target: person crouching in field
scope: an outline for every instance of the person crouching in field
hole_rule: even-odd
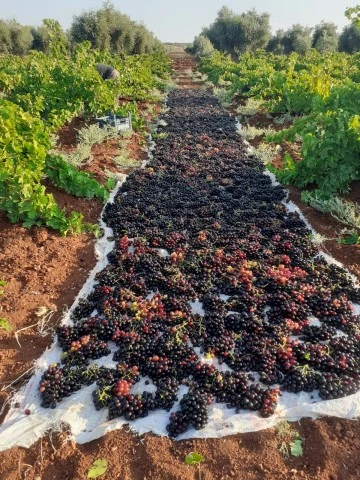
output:
[[[96,69],[101,76],[104,80],[113,79],[115,79],[119,77],[119,71],[109,65],[103,64],[101,63],[96,65]]]

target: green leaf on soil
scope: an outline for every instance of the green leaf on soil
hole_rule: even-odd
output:
[[[204,461],[205,461],[205,457],[200,454],[196,452],[192,452],[185,457],[185,464],[189,465],[193,465],[198,464]]]
[[[0,318],[0,329],[2,329],[8,332],[12,330],[12,326],[10,324],[5,318]]]
[[[299,457],[303,455],[302,440],[300,439],[296,439],[298,440],[294,440],[290,445],[290,447],[291,455],[295,457]]]
[[[92,466],[89,470],[87,478],[90,479],[95,479],[99,477],[105,473],[107,469],[107,460],[105,459],[99,459],[94,462]]]
[[[0,287],[3,287],[7,284],[6,283],[4,280],[0,280]],[[4,294],[4,290],[1,288],[0,289],[0,296]]]
[[[340,244],[349,245],[356,245],[360,243],[360,236],[356,233],[352,233],[351,235],[345,238],[342,238],[338,239],[338,243]]]

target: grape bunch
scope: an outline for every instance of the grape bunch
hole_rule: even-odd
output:
[[[109,419],[122,418],[129,421],[146,416],[156,408],[170,413],[168,435],[175,438],[187,430],[204,428],[209,419],[209,407],[214,401],[236,412],[251,411],[265,417],[273,415],[283,392],[295,395],[306,392],[324,400],[340,398],[356,392],[360,389],[360,320],[351,302],[360,302],[360,291],[342,268],[327,263],[311,239],[311,233],[297,212],[288,212],[283,202],[286,196],[282,187],[273,185],[260,160],[249,154],[243,141],[236,131],[236,120],[229,116],[209,91],[187,90],[172,92],[168,99],[169,112],[164,114],[169,135],[158,144],[149,168],[133,171],[119,190],[113,202],[106,205],[102,219],[113,232],[115,242],[106,267],[96,274],[94,287],[87,297],[80,300],[71,315],[72,324],[57,328],[58,343],[62,350],[61,364],[51,365],[41,378],[39,388],[43,407],[55,408],[60,401],[84,386],[94,383],[93,400],[95,409],[107,408]],[[111,359],[116,363],[112,368],[98,366],[98,359],[109,355],[112,349],[116,350]],[[137,393],[142,379],[156,387],[156,391]],[[185,387],[189,390],[181,397]]]

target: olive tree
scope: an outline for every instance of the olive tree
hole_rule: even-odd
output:
[[[311,49],[312,45],[312,37],[311,39],[312,28],[302,26],[299,24],[294,24],[290,29],[285,32],[283,39],[284,53],[288,54],[294,52],[302,55],[306,53]]]
[[[209,27],[203,30],[202,35],[208,38],[213,46],[218,50],[232,54],[237,53],[242,53],[246,51],[253,51],[260,48],[265,48],[271,36],[269,20],[270,17],[268,13],[259,13],[254,9],[244,13],[236,14],[227,7],[222,7],[219,11],[215,20]]]
[[[273,53],[277,55],[280,55],[285,53],[284,40],[284,31],[282,30],[277,30],[275,34],[270,40],[266,48],[267,51]]]
[[[105,2],[100,10],[83,12],[81,15],[74,17],[70,31],[71,40],[75,43],[79,43],[85,40],[89,41],[93,47],[99,48],[101,50],[108,50],[116,54],[124,53],[129,54],[146,53],[155,51],[161,47],[161,43],[154,36],[143,24],[136,23],[127,15],[123,14],[114,8],[111,3]]]
[[[11,53],[15,55],[24,55],[28,53],[30,49],[32,42],[33,38],[31,32],[31,27],[21,25],[15,21],[10,21],[9,24],[10,29],[11,45]]]
[[[0,53],[2,54],[6,54],[11,53],[12,46],[12,42],[9,24],[5,21],[4,20],[0,20]]]
[[[214,51],[214,47],[210,41],[207,37],[203,35],[198,35],[200,36],[195,37],[194,41],[192,45],[185,50],[189,52],[189,53],[193,53],[197,58],[203,57],[210,56],[213,51]]]
[[[360,51],[360,30],[354,22],[353,24],[346,26],[341,34],[339,38],[339,50],[347,53],[352,54]]]
[[[336,25],[332,23],[327,23],[323,22],[316,26],[313,33],[312,42],[312,47],[316,49],[319,53],[329,52],[333,52],[338,50],[339,38]]]

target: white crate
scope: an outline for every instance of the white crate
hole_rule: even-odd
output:
[[[95,118],[96,123],[98,123],[100,127],[107,125],[111,126],[116,127],[119,131],[132,130],[132,116],[130,112],[127,117],[123,117],[115,115],[111,115]]]

